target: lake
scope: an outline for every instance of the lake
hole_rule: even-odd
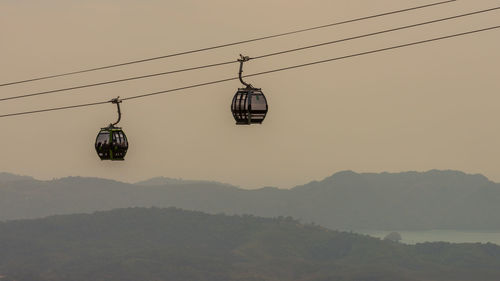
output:
[[[500,245],[500,230],[494,231],[474,231],[452,230],[430,230],[426,231],[395,231],[401,234],[402,238],[401,242],[407,244],[413,244],[427,242],[436,242],[441,241],[455,243],[488,243],[488,242]],[[378,238],[383,238],[392,231],[354,231],[356,232]]]

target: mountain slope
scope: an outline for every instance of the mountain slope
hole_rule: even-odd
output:
[[[129,207],[169,207],[173,206],[185,209],[202,211],[211,213],[248,214],[267,217],[292,216],[306,222],[315,222],[330,228],[349,230],[377,229],[381,230],[402,229],[500,229],[500,184],[494,183],[480,175],[470,175],[455,171],[438,171],[434,170],[425,173],[411,172],[392,174],[388,173],[376,174],[360,174],[348,171],[337,173],[319,182],[313,182],[287,190],[268,187],[256,190],[244,190],[230,185],[213,182],[187,181],[159,178],[135,184],[130,184],[101,179],[73,177],[50,181],[39,181],[27,179],[5,182],[0,181],[0,220],[43,217],[48,215],[78,213]]]
[[[268,219],[250,216],[235,216],[213,215],[176,209],[157,209],[132,208],[101,212],[89,215],[67,215],[34,220],[0,223],[0,273],[5,281],[44,280],[177,280],[361,280],[416,280],[497,280],[500,275],[500,247],[494,245],[433,243],[410,246],[379,240],[360,235],[331,231],[317,226],[300,224],[291,218]]]
[[[500,229],[500,203],[500,185],[492,182],[480,175],[469,175],[454,171],[433,171],[423,173],[410,172],[395,174],[384,173],[380,174],[358,174],[351,172],[344,172],[338,173],[320,182],[312,183],[292,189],[293,197],[298,202],[314,202],[294,208],[297,214],[309,214],[304,219],[313,220],[331,227],[333,222],[341,228],[356,229],[431,229]]]

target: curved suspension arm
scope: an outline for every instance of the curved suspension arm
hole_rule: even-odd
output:
[[[240,54],[240,59],[237,60],[240,62],[239,77],[240,82],[248,88],[253,88],[251,84],[247,83],[242,79],[243,67],[244,62],[249,61],[250,59],[250,57],[246,56],[244,56]]]
[[[118,124],[120,122],[121,118],[121,114],[120,103],[123,101],[119,99],[119,95],[118,97],[111,100],[109,101],[112,103],[117,105],[118,116],[118,120],[114,123],[112,125],[114,126]]]

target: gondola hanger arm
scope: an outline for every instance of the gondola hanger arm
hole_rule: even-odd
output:
[[[119,95],[118,97],[110,100],[110,102],[117,105],[118,117],[117,121],[114,123],[112,123],[112,126],[114,126],[118,124],[120,122],[121,118],[121,114],[120,103],[122,103],[122,99],[121,101]]]
[[[252,59],[248,56],[244,56],[241,54],[240,53],[240,58],[236,61],[240,62],[239,77],[240,82],[248,88],[253,88],[253,86],[251,84],[247,83],[242,79],[243,67],[244,62],[251,60]]]

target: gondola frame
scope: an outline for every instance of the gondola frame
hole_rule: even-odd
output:
[[[268,110],[268,105],[267,100],[264,94],[260,88],[247,87],[245,88],[239,88],[235,94],[232,101],[231,106],[231,111],[236,122],[236,125],[242,125],[261,124],[264,120],[267,114]],[[258,100],[262,98],[264,102],[260,101],[260,105],[265,104],[265,109],[260,108],[256,109],[257,106],[252,106],[253,96]]]
[[[110,126],[102,128],[99,132],[96,137],[95,146],[96,151],[98,155],[101,160],[123,161],[126,154],[128,150],[128,140],[125,133],[121,127],[116,127],[110,124]],[[107,145],[99,141],[100,135],[108,134]],[[119,139],[117,142],[115,138],[117,135]],[[108,148],[102,148],[106,145]]]

